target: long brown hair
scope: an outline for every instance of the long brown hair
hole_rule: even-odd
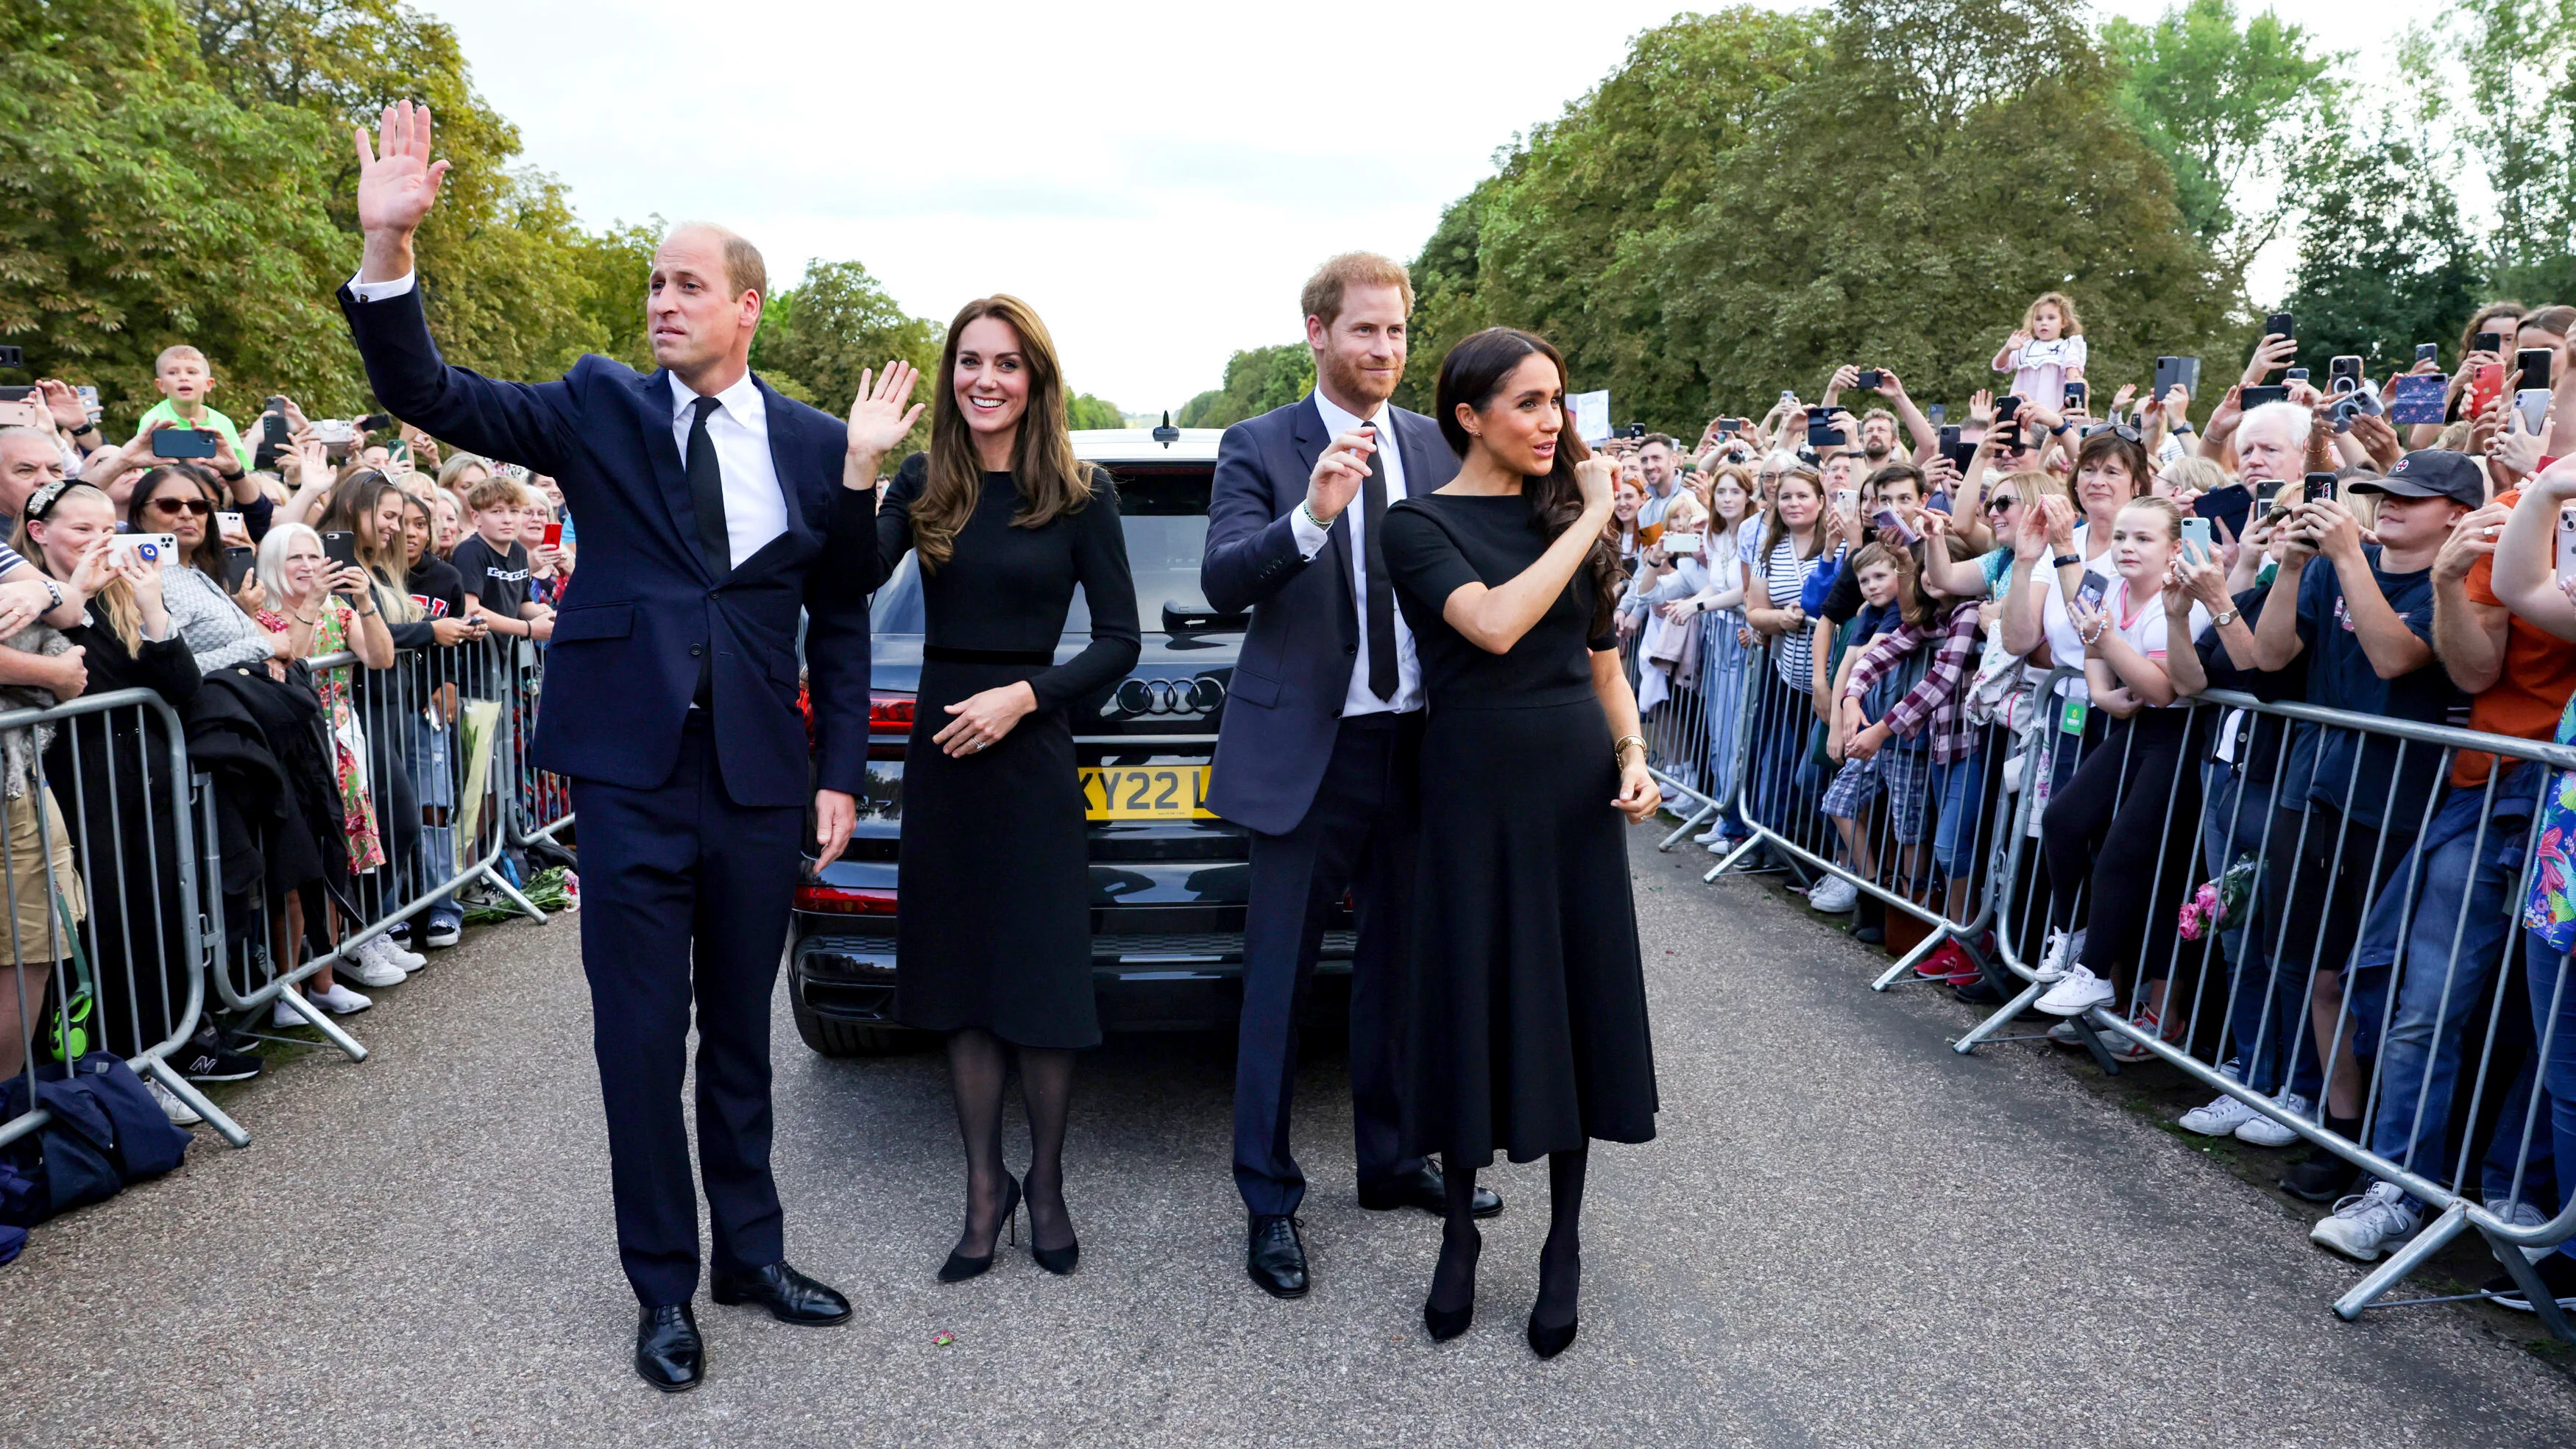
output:
[[[1069,435],[1067,401],[1057,353],[1047,328],[1028,304],[1010,295],[998,294],[970,302],[952,319],[939,364],[925,487],[909,513],[920,567],[927,573],[950,558],[956,535],[973,516],[982,498],[983,466],[970,428],[956,400],[954,382],[960,336],[967,325],[989,316],[1015,331],[1029,380],[1028,402],[1018,425],[1010,464],[1020,498],[1011,526],[1035,530],[1088,504],[1096,487],[1089,469],[1076,458]]]
[[[1481,414],[1521,363],[1532,354],[1543,355],[1557,368],[1561,394],[1569,375],[1562,355],[1543,338],[1517,329],[1494,327],[1477,332],[1459,342],[1443,359],[1435,389],[1435,417],[1452,452],[1464,460],[1471,440],[1456,414],[1461,403]],[[1523,494],[1532,520],[1551,542],[1581,518],[1585,506],[1574,466],[1590,456],[1570,412],[1566,412],[1549,472],[1524,479]],[[1596,595],[1590,635],[1608,632],[1625,577],[1616,547],[1607,536],[1594,540],[1581,571],[1590,575]]]
[[[389,622],[417,622],[423,613],[405,588],[408,567],[406,540],[399,528],[389,536],[378,535],[373,518],[386,493],[409,496],[381,471],[369,469],[350,473],[334,489],[330,503],[317,525],[317,531],[345,531],[354,535],[357,557],[370,576],[380,605],[387,613]]]

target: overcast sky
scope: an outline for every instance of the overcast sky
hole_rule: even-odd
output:
[[[1021,294],[1049,321],[1074,385],[1134,411],[1172,407],[1218,382],[1230,351],[1297,338],[1296,289],[1323,256],[1357,247],[1412,259],[1445,205],[1491,171],[1495,150],[1594,86],[1623,58],[1629,38],[1676,12],[1669,0],[1439,5],[1398,0],[1245,9],[1210,3],[853,5],[822,0],[732,0],[720,6],[654,0],[414,0],[455,25],[482,93],[521,128],[527,161],[560,177],[586,222],[701,217],[732,224],[764,248],[774,278],[795,277],[810,258],[861,260],[908,310],[944,321],[963,301],[994,290]],[[2385,0],[2283,0],[2275,7],[2350,49],[2356,21],[2418,12]],[[2118,0],[2116,11],[2149,18],[2162,0]]]

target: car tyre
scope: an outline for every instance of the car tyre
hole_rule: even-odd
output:
[[[898,1054],[918,1049],[927,1039],[926,1034],[904,1028],[845,1021],[821,1015],[791,995],[791,1010],[800,1036],[811,1050],[827,1058],[875,1057]]]

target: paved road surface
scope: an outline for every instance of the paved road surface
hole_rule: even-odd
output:
[[[1218,1040],[1125,1039],[1086,1063],[1071,1155],[1083,1271],[1058,1281],[1019,1255],[959,1287],[931,1278],[954,1235],[962,1182],[938,1057],[835,1064],[806,1054],[778,1011],[778,1154],[793,1260],[851,1291],[862,1312],[842,1329],[799,1332],[699,1300],[712,1368],[703,1391],[666,1401],[626,1370],[633,1308],[616,1265],[584,992],[571,924],[486,931],[359,1021],[375,1061],[304,1055],[230,1098],[259,1140],[238,1154],[204,1136],[182,1174],[45,1229],[0,1280],[0,1444],[886,1443],[2377,1444],[2576,1444],[2576,1381],[2466,1313],[2419,1309],[2342,1325],[2324,1307],[2353,1274],[2304,1243],[2304,1223],[2026,1046],[1955,1058],[1956,1005],[1863,990],[1871,957],[1744,882],[1702,888],[1690,860],[1635,851],[1664,1102],[1662,1140],[1598,1153],[1587,1227],[1583,1338],[1562,1360],[1538,1364],[1519,1339],[1545,1218],[1542,1167],[1499,1172],[1511,1210],[1489,1230],[1477,1327],[1452,1345],[1430,1346],[1417,1320],[1438,1230],[1429,1216],[1365,1214],[1350,1201],[1346,1092],[1337,1053],[1318,1053],[1302,1080],[1300,1131],[1318,1187],[1304,1215],[1319,1286],[1303,1303],[1273,1303],[1241,1277],[1239,1211],[1227,1172],[1229,1052]]]

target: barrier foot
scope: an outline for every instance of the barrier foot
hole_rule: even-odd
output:
[[[2046,989],[2043,983],[2031,982],[2016,996],[1953,1043],[1953,1050],[1961,1055],[1970,1054],[1978,1046],[2005,1028]]]
[[[1702,877],[1704,883],[1713,882],[1757,848],[1761,842],[1758,834],[1748,838]]]
[[[502,892],[524,913],[541,925],[549,919],[546,913],[531,902],[517,887],[512,884],[496,869],[487,865],[481,872],[482,877]]]
[[[156,1057],[146,1061],[147,1074],[193,1110],[235,1149],[249,1146],[250,1136],[237,1122],[217,1107],[193,1084]]]
[[[323,1035],[326,1040],[354,1062],[362,1062],[368,1059],[369,1051],[335,1024],[326,1012],[314,1005],[292,984],[282,988],[276,999],[287,1003],[292,1010]]]
[[[2546,1330],[2563,1342],[2576,1344],[2576,1331],[2556,1298],[2543,1284],[2533,1263],[2526,1258],[2518,1245],[2499,1239],[2481,1228],[2493,1255],[2512,1277]],[[2462,1209],[2455,1206],[2451,1213],[2462,1214]],[[2343,1305],[2338,1302],[2337,1311],[2342,1313]]]
[[[2468,1225],[2465,1206],[2456,1202],[2432,1223],[2425,1226],[2414,1238],[2382,1262],[2333,1305],[2335,1314],[2346,1321],[2357,1321],[2365,1309],[2444,1247]]]
[[[1914,967],[1934,953],[1951,936],[1947,928],[1928,933],[1917,946],[1896,962],[1870,986],[1873,991],[1884,992],[1911,973]]]
[[[1689,817],[1675,830],[1666,836],[1655,848],[1660,852],[1669,852],[1675,843],[1716,812],[1714,804],[1703,806]]]

